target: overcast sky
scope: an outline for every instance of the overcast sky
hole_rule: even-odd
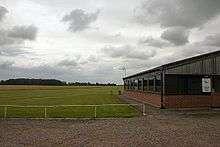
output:
[[[219,50],[220,44],[220,0],[79,0],[0,0],[0,79],[17,78],[54,78],[66,81],[95,82],[110,82],[121,83],[124,73],[121,69],[125,66],[128,75],[155,67],[156,66],[207,52]]]

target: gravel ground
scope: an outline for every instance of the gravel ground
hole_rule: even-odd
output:
[[[11,146],[40,146],[44,147],[49,146],[53,147],[60,146],[96,146],[94,147],[103,146],[123,146],[127,147],[130,146],[134,147],[151,146],[201,146],[220,146],[220,110],[209,110],[205,111],[199,110],[193,111],[189,110],[183,111],[159,110],[161,111],[152,111],[145,116],[141,117],[105,120],[0,120],[0,147]]]

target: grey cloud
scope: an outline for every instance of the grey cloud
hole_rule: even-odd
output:
[[[195,44],[187,47],[183,47],[185,48],[180,49],[180,51],[174,52],[175,57],[172,57],[177,59],[175,60],[178,60],[191,57],[198,55],[199,55],[215,51],[219,50],[219,48],[213,47],[211,47],[211,46],[207,48],[207,46]]]
[[[42,66],[38,66],[29,68],[18,68],[18,72],[19,71],[24,74],[36,76],[37,75],[43,76],[41,75],[47,76],[51,76],[53,77],[55,75],[62,75],[63,71],[62,71],[59,69],[51,66],[45,65],[40,65]]]
[[[127,58],[136,59],[146,60],[150,58],[155,56],[156,54],[155,50],[149,50],[147,51],[133,51],[133,53],[130,52],[130,53],[126,55]]]
[[[148,37],[144,38],[141,38],[138,43],[141,44],[146,44],[148,46],[156,47],[160,48],[170,46],[171,44],[166,41],[160,39],[156,39],[151,36]]]
[[[76,60],[73,60],[65,59],[61,61],[57,64],[64,67],[74,67],[78,66],[78,62],[77,64]]]
[[[98,62],[99,61],[98,57],[94,56],[95,55],[90,55],[87,60],[89,62]]]
[[[82,59],[82,60],[77,62],[77,65],[84,65],[92,63],[98,63],[99,62],[99,58],[98,57],[94,55],[91,55],[86,58],[87,59]],[[78,58],[78,60],[79,60],[79,59]]]
[[[65,76],[69,75],[73,76],[70,71],[56,66],[48,65],[44,65],[29,67],[23,67],[14,65],[13,66],[14,62],[6,62],[3,64],[1,65],[0,63],[0,78],[3,79],[14,78],[16,75],[16,78],[51,78],[61,79]]]
[[[184,45],[190,41],[188,41],[189,31],[182,27],[174,27],[176,28],[171,28],[167,30],[162,33],[161,38],[162,38],[174,44],[174,45],[181,46],[179,45]]]
[[[166,63],[167,62],[163,59],[161,59],[155,58],[157,59],[152,58],[147,60],[142,60],[138,62],[133,62],[132,60],[128,60],[127,63],[127,68],[128,72],[133,72],[134,74],[138,72],[153,68],[154,67],[159,66]]]
[[[11,61],[0,61],[1,62],[0,65],[0,71],[1,69],[4,70],[9,69],[11,67],[13,67],[11,66],[15,63]]]
[[[21,78],[19,77],[26,78],[50,78],[58,79],[66,81],[72,81],[93,82],[105,82],[114,81],[121,80],[121,78],[117,76],[118,72],[114,73],[112,68],[111,68],[107,65],[106,64],[103,69],[103,64],[99,65],[101,66],[93,67],[91,71],[86,68],[81,70],[71,70],[68,68],[63,68],[59,66],[54,65],[43,65],[31,67],[25,67],[15,66],[8,63],[5,63],[5,64],[1,66],[3,67],[4,65],[4,69],[2,69],[0,65],[0,77],[2,79],[14,78],[16,74],[16,78]],[[109,75],[108,79],[106,79],[106,75]]]
[[[12,78],[13,75],[16,75],[17,78],[21,77],[30,78],[55,78],[62,77],[65,72],[69,73],[66,71],[63,70],[65,69],[61,69],[59,68],[46,65],[40,65],[42,66],[28,67],[22,67],[12,66],[11,65],[10,70],[2,70],[0,69],[1,74],[1,78],[4,79]]]
[[[68,68],[77,67],[78,69],[82,67],[82,66],[87,64],[90,63],[97,63],[99,61],[98,57],[97,57],[93,55],[88,56],[86,59],[81,59],[81,56],[79,55],[77,55],[73,58],[69,59],[69,58],[61,60],[61,61],[57,63],[58,66]]]
[[[21,49],[19,48],[22,48],[16,45],[21,44],[24,42],[21,40],[16,39],[9,37],[8,36],[8,30],[0,30],[0,56],[15,56],[27,53]]]
[[[220,47],[220,34],[216,34],[214,35],[210,35],[206,37],[202,43],[205,45],[216,46],[216,47]]]
[[[107,65],[103,66],[99,66],[96,68],[95,69],[93,72],[98,75],[109,75],[109,77],[112,73],[113,74],[114,69],[112,65]]]
[[[107,46],[101,49],[101,51],[105,53],[106,54],[111,57],[116,58],[124,56],[129,53],[131,52],[132,48],[131,46],[127,45],[123,46],[116,47],[112,46]]]
[[[159,24],[164,27],[181,27],[192,28],[199,27],[206,23],[215,17],[220,14],[220,1],[218,0],[165,0],[167,1],[161,0],[149,0],[143,2],[140,7],[136,9],[135,14],[138,21],[139,22],[143,24]]]
[[[37,27],[36,27],[32,25],[28,26],[16,26],[11,29],[8,33],[8,36],[12,38],[22,39],[27,40],[34,40],[36,39],[37,31],[38,31]]]
[[[112,36],[115,37],[121,37],[122,35],[122,33],[120,32],[116,33]]]
[[[7,48],[1,47],[0,50],[0,56],[15,56],[22,55],[27,53],[29,53],[19,48],[14,47],[16,48]]]
[[[63,17],[62,21],[70,23],[69,24],[69,30],[73,32],[77,32],[82,31],[90,27],[90,24],[96,21],[100,12],[98,9],[96,12],[92,13],[86,13],[84,10],[80,9],[76,9],[72,11],[68,14]]]
[[[119,58],[132,59],[136,59],[145,60],[149,58],[154,57],[156,55],[156,51],[154,50],[149,50],[151,49],[145,50],[136,50],[138,49],[134,46],[126,45],[122,46],[115,47],[113,46],[109,46],[102,48],[101,52],[102,51],[105,54],[113,58]]]
[[[7,45],[18,44],[22,44],[24,40],[30,40],[32,41],[36,39],[37,32],[37,28],[36,27],[31,25],[32,26],[16,26],[11,29],[6,30],[4,29],[0,30],[0,46]]]
[[[28,52],[21,49],[23,44],[25,40],[31,40],[31,41],[35,40],[37,32],[37,28],[33,26],[16,26],[11,29],[5,30],[4,29],[0,30],[0,56],[15,56],[24,54],[28,53]]]
[[[98,43],[102,42],[100,43],[107,44],[120,44],[129,42],[133,42],[136,41],[137,37],[135,36],[128,36],[124,35],[121,33],[120,32],[118,33],[111,32],[111,33],[105,31],[99,30],[91,30],[87,32],[83,34],[84,33],[80,34],[86,39],[87,39],[98,42]]]
[[[8,30],[0,30],[0,46],[4,45],[8,45],[16,43],[14,42],[16,41],[12,38],[8,37]]]
[[[0,7],[0,21],[2,21],[6,14],[7,12],[8,14],[8,11],[5,7],[1,6]]]
[[[159,24],[162,27],[168,29],[161,34],[161,38],[177,46],[184,45],[189,42],[189,31],[194,28],[199,28],[208,22],[220,15],[220,1],[218,0],[175,0],[149,0],[141,3],[141,5],[135,9],[135,17],[138,22],[145,25]],[[154,46],[163,47],[161,43],[153,39],[149,39],[145,42],[148,42],[149,46]]]

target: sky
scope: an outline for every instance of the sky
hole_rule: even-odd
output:
[[[42,78],[57,79],[69,82],[100,82],[104,83],[113,82],[118,84],[122,84],[122,79],[125,75],[124,69],[126,69],[126,75],[130,75],[164,64],[201,54],[219,50],[220,44],[220,0],[214,0],[125,0],[52,0],[0,0],[0,80],[5,80],[11,78]]]

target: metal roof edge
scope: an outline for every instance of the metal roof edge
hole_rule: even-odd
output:
[[[188,58],[186,58],[182,60],[177,61],[165,64],[151,69],[140,72],[136,74],[131,75],[123,78],[123,80],[126,79],[141,75],[147,73],[153,72],[154,71],[161,70],[170,66],[172,66],[176,64],[180,64],[184,62],[186,62],[192,60],[200,59],[207,56],[218,54],[220,54],[220,50],[218,50],[216,51],[207,53],[203,54],[202,54]]]

